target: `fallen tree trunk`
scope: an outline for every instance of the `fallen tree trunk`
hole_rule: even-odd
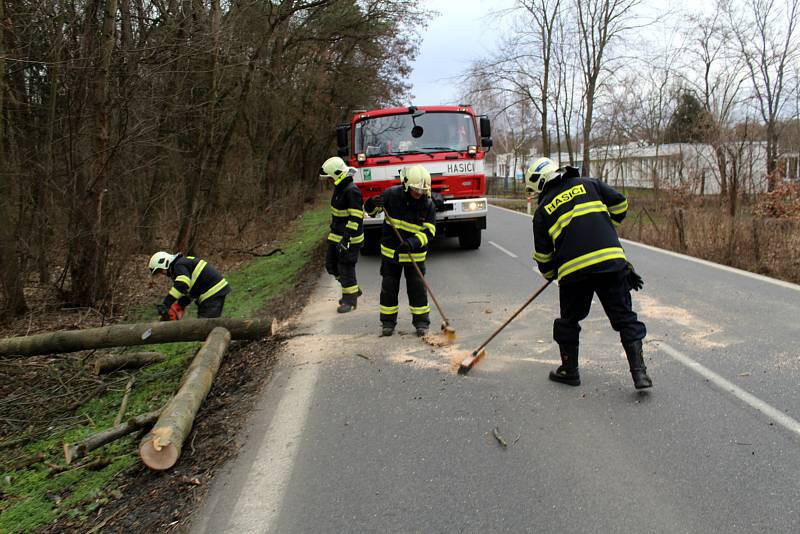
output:
[[[216,318],[218,319],[186,319],[179,321],[127,324],[81,330],[65,331],[22,337],[7,338],[0,340],[0,357],[12,355],[28,356],[46,354],[75,352],[81,350],[187,341],[200,341],[206,338],[214,328],[221,327],[229,331],[232,339],[239,340],[248,340],[270,336],[271,319],[261,319]]]
[[[167,358],[161,353],[157,352],[129,352],[131,353],[112,354],[99,357],[94,361],[94,371],[97,375],[115,371],[127,368],[139,368],[154,363],[163,361]]]
[[[172,467],[180,456],[183,444],[192,427],[194,419],[203,401],[210,389],[231,338],[230,333],[223,328],[215,328],[209,335],[205,343],[198,352],[186,373],[178,392],[166,406],[150,433],[142,439],[139,451],[143,462],[153,470],[163,470]]]
[[[85,456],[90,452],[104,445],[136,431],[144,427],[152,425],[157,421],[160,411],[160,409],[130,418],[126,422],[95,434],[88,437],[79,443],[70,445],[66,443],[63,446],[64,454],[66,463],[69,464],[74,460]]]

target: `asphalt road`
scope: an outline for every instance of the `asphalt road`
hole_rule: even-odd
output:
[[[454,239],[436,241],[428,263],[429,281],[458,332],[457,346],[437,349],[414,338],[403,290],[398,336],[378,338],[379,259],[361,257],[357,273],[365,293],[355,313],[337,316],[338,285],[325,275],[299,321],[298,332],[281,357],[248,428],[241,454],[215,479],[209,498],[193,522],[193,532],[359,533],[408,532],[595,532],[736,533],[800,531],[800,351],[797,347],[800,288],[625,242],[626,252],[645,280],[645,290],[634,294],[634,306],[650,332],[644,349],[654,388],[645,393],[634,390],[622,349],[598,302],[583,325],[581,353],[582,387],[574,388],[549,382],[546,375],[557,363],[557,349],[550,337],[558,306],[556,286],[550,287],[488,347],[488,356],[465,377],[454,374],[452,362],[471,351],[543,283],[533,271],[530,217],[492,207],[481,249],[461,252]]]

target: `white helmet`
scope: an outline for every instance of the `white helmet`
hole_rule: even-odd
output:
[[[431,177],[429,171],[421,165],[413,165],[415,166],[405,167],[400,170],[400,180],[405,192],[410,188],[417,190],[429,196],[431,195]]]
[[[525,171],[525,188],[528,193],[536,192],[541,193],[546,183],[561,176],[558,166],[550,159],[546,157],[540,157]]]
[[[157,270],[161,269],[168,270],[175,257],[177,256],[164,251],[159,251],[154,254],[150,259],[149,264],[149,268],[151,275],[156,275]]]
[[[334,180],[334,185],[338,185],[343,179],[355,173],[355,169],[348,167],[344,161],[339,157],[331,157],[325,161],[320,169],[319,173],[320,179],[325,179],[330,178]]]

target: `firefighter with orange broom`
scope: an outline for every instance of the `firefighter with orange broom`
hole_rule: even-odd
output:
[[[416,335],[422,337],[427,334],[430,324],[430,310],[425,282],[420,275],[426,272],[425,264],[429,241],[434,238],[436,230],[436,216],[435,207],[431,198],[431,180],[429,172],[421,164],[400,169],[400,185],[394,186],[367,200],[364,211],[375,218],[382,210],[385,214],[381,240],[382,262],[380,272],[382,279],[380,299],[380,320],[382,325],[381,336],[391,336],[396,326],[399,311],[398,298],[401,274],[405,273],[409,304]],[[419,268],[419,273],[413,263]]]
[[[562,364],[548,375],[551,380],[573,386],[581,385],[578,366],[580,322],[588,316],[594,294],[598,297],[614,330],[618,332],[628,361],[635,389],[653,387],[644,362],[642,341],[646,334],[646,328],[632,309],[630,291],[642,289],[642,278],[634,271],[621,246],[615,227],[621,223],[627,212],[626,197],[599,180],[581,177],[578,169],[570,166],[560,167],[547,157],[541,157],[525,172],[526,191],[539,193],[538,204],[533,218],[534,258],[543,276],[549,280],[557,279],[559,284],[560,317],[554,320],[553,336],[559,347]]]

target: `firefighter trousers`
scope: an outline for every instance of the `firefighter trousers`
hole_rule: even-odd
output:
[[[342,288],[342,302],[353,304],[357,301],[359,290],[356,277],[356,266],[360,245],[351,245],[346,253],[340,251],[336,243],[329,242],[325,263],[326,271],[338,280]]]
[[[384,258],[381,267],[382,283],[380,297],[380,320],[383,325],[394,327],[397,322],[397,316],[399,311],[398,300],[401,274],[405,271],[405,276],[409,305],[412,316],[412,324],[417,328],[428,328],[430,324],[429,314],[430,310],[425,287],[413,264],[409,262],[399,263]],[[425,262],[417,262],[417,266],[423,274],[425,274]]]
[[[600,273],[592,275],[585,279],[573,282],[559,284],[560,317],[554,321],[553,338],[560,346],[579,346],[580,321],[587,317],[591,306],[593,295],[597,295],[611,324],[612,328],[620,334],[621,343],[626,344],[643,339],[646,335],[646,328],[632,309],[632,303],[625,271],[608,273]]]

